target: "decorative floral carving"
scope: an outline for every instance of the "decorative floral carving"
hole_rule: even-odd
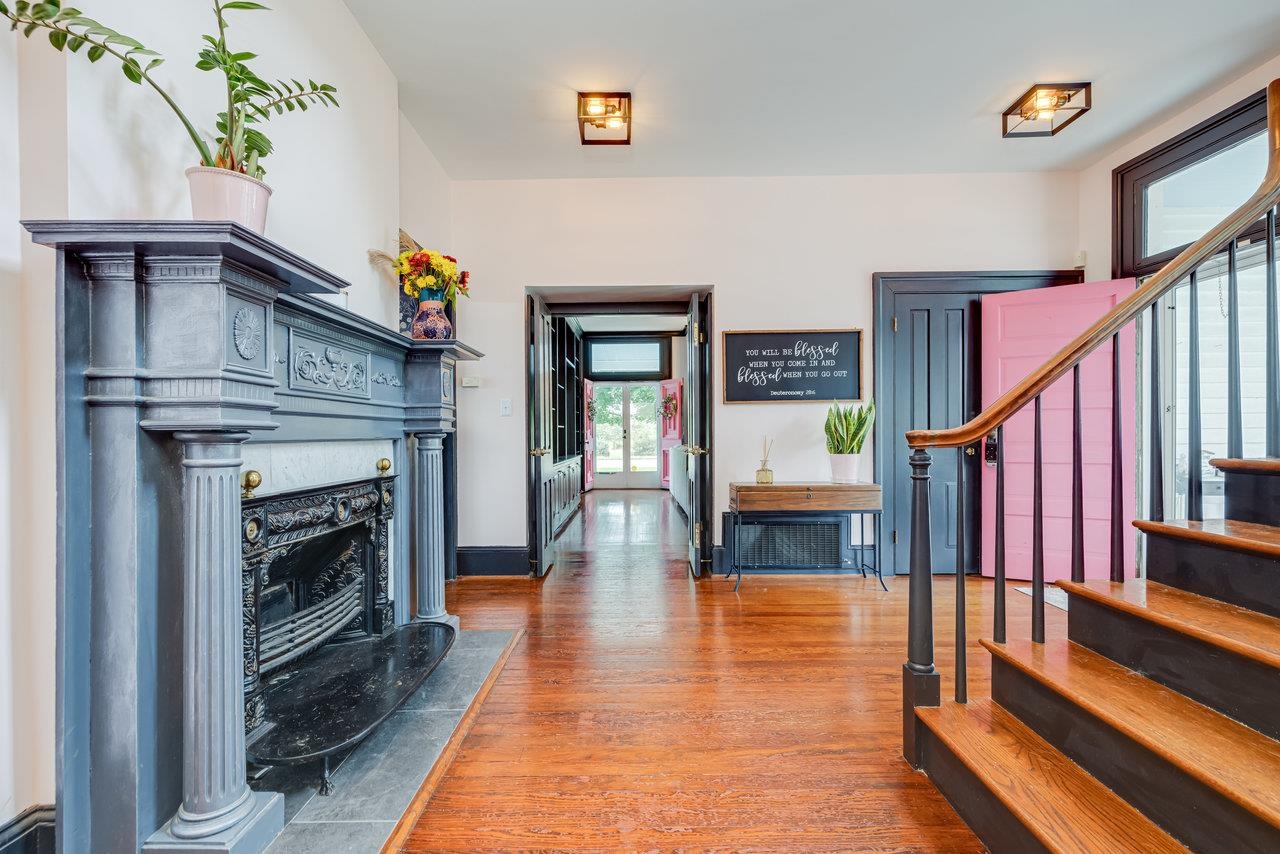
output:
[[[335,347],[325,347],[323,356],[305,347],[299,346],[294,354],[294,374],[299,379],[318,386],[353,392],[364,392],[367,387],[367,376],[365,363],[362,359],[348,360],[345,351]]]
[[[233,341],[237,352],[244,360],[255,360],[261,351],[264,339],[264,327],[257,311],[247,307],[241,307],[234,316],[233,323]]]
[[[390,374],[383,372],[375,372],[372,376],[372,383],[399,388],[404,386],[398,375]]]

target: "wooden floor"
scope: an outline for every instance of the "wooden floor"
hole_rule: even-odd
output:
[[[738,595],[723,578],[694,581],[686,569],[683,519],[665,492],[595,492],[561,538],[559,562],[545,580],[468,577],[450,586],[448,605],[466,628],[523,628],[527,630],[408,841],[405,851],[716,849],[720,850],[976,852],[983,848],[925,777],[910,771],[900,755],[900,682],[906,638],[906,580],[890,580],[890,593],[881,592],[872,578],[747,576]],[[991,582],[968,581],[971,694],[986,695],[990,658],[977,647],[978,627],[989,637]],[[939,576],[936,586],[938,660],[945,694],[951,691],[953,579]],[[1010,637],[1025,636],[1030,598],[1010,591]],[[1064,614],[1049,607],[1049,631],[1062,630]]]

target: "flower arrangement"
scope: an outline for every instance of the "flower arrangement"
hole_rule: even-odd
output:
[[[661,407],[661,414],[664,419],[671,419],[675,417],[678,411],[678,399],[674,393],[668,393],[663,396]]]
[[[459,295],[469,297],[469,273],[458,269],[457,258],[427,249],[410,249],[400,253],[393,264],[404,293],[418,302],[437,301],[453,305]]]

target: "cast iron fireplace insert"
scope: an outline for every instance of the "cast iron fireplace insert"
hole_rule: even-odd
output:
[[[456,635],[451,625],[417,622],[396,628],[390,596],[390,528],[394,514],[395,476],[386,476],[242,500],[242,552],[245,720],[248,759],[258,765],[284,765],[323,761],[321,795],[331,792],[329,757],[360,742],[412,695],[448,651]]]

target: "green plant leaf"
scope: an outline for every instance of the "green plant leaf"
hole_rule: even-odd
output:
[[[165,62],[164,57],[156,57],[149,62],[145,70],[148,73]]]
[[[78,36],[73,35],[68,39],[67,46],[71,52],[78,52],[85,43],[84,39]]]
[[[87,53],[87,57],[90,62],[97,62],[105,53],[105,49],[99,45],[92,45]]]
[[[5,3],[0,2],[0,14],[8,16],[10,13],[9,9]]]
[[[67,32],[60,30],[52,30],[49,34],[49,40],[51,44],[56,50],[61,51],[65,48],[68,38]]]
[[[143,77],[141,69],[135,61],[126,60],[121,67],[125,77],[135,84],[142,82]]]
[[[269,7],[249,0],[231,0],[233,1],[222,4],[221,8],[223,11],[232,10],[269,10]]]
[[[36,22],[31,22],[25,26],[23,33],[25,37],[29,37],[40,25]]]

